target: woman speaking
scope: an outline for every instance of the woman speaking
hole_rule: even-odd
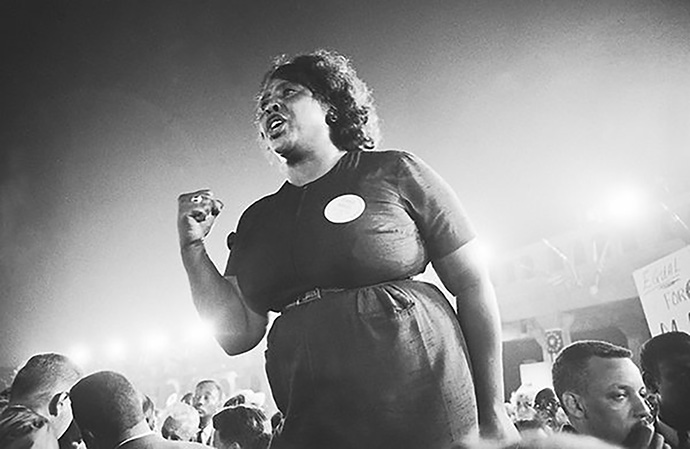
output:
[[[274,438],[271,448],[442,448],[478,436],[512,441],[519,438],[503,409],[503,392],[500,323],[494,291],[477,251],[476,235],[455,193],[428,165],[410,153],[397,150],[375,151],[378,136],[377,117],[370,91],[357,76],[348,59],[334,52],[322,50],[277,61],[264,77],[259,91],[256,120],[263,145],[280,160],[287,181],[274,193],[258,200],[242,213],[233,240],[225,274],[219,273],[205,251],[204,241],[223,205],[208,189],[179,195],[178,229],[182,257],[189,279],[194,303],[201,317],[214,323],[217,341],[230,356],[253,349],[266,334],[269,310],[280,313],[269,331],[266,354],[266,370],[274,398],[285,418],[282,433]],[[446,288],[456,297],[457,313],[436,286],[412,278],[424,271],[431,262]]]

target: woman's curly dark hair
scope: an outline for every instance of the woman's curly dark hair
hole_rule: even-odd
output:
[[[289,58],[284,55],[275,59],[273,66],[264,76],[260,92],[272,79],[280,79],[296,83],[309,88],[317,99],[330,107],[328,124],[331,129],[331,140],[338,149],[349,151],[375,149],[379,139],[378,118],[370,89],[357,75],[348,58],[336,52],[323,49]]]

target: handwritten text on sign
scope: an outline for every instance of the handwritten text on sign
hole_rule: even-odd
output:
[[[690,245],[635,271],[633,276],[646,318],[652,336],[673,330],[680,330],[690,333]]]

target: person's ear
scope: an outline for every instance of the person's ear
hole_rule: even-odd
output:
[[[659,386],[657,381],[655,377],[649,372],[646,371],[642,373],[643,381],[648,392],[655,394],[659,392]]]
[[[564,392],[562,395],[562,407],[569,417],[577,418],[578,419],[582,419],[586,417],[586,408],[583,402],[581,397],[577,394],[572,392]]]
[[[326,122],[329,126],[333,126],[338,120],[338,116],[337,111],[333,108],[329,108],[326,114]]]
[[[70,407],[69,398],[69,394],[66,392],[60,392],[52,397],[49,403],[48,408],[49,414],[52,416],[58,416],[62,411],[66,407]]]

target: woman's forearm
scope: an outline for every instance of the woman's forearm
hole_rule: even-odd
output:
[[[519,434],[507,416],[503,403],[504,392],[501,331],[499,311],[495,293],[489,277],[488,271],[481,258],[477,241],[472,241],[450,254],[434,262],[434,267],[446,287],[457,299],[457,316],[465,338],[472,370],[478,409],[478,415],[481,434],[487,438],[509,441],[518,440]]]
[[[212,323],[215,337],[226,352],[232,355],[243,353],[251,349],[257,345],[265,333],[268,318],[252,311],[247,307],[242,297],[241,292],[234,277],[224,277],[220,274],[208,255],[202,242],[198,241],[182,247],[181,252],[183,264],[187,272],[194,304],[201,318],[206,321]]]
[[[476,284],[469,286],[459,293],[457,303],[457,314],[468,346],[468,350],[472,368],[478,407],[480,425],[491,424],[503,406],[504,391],[502,353],[501,328],[498,308],[493,288],[487,279]]]

